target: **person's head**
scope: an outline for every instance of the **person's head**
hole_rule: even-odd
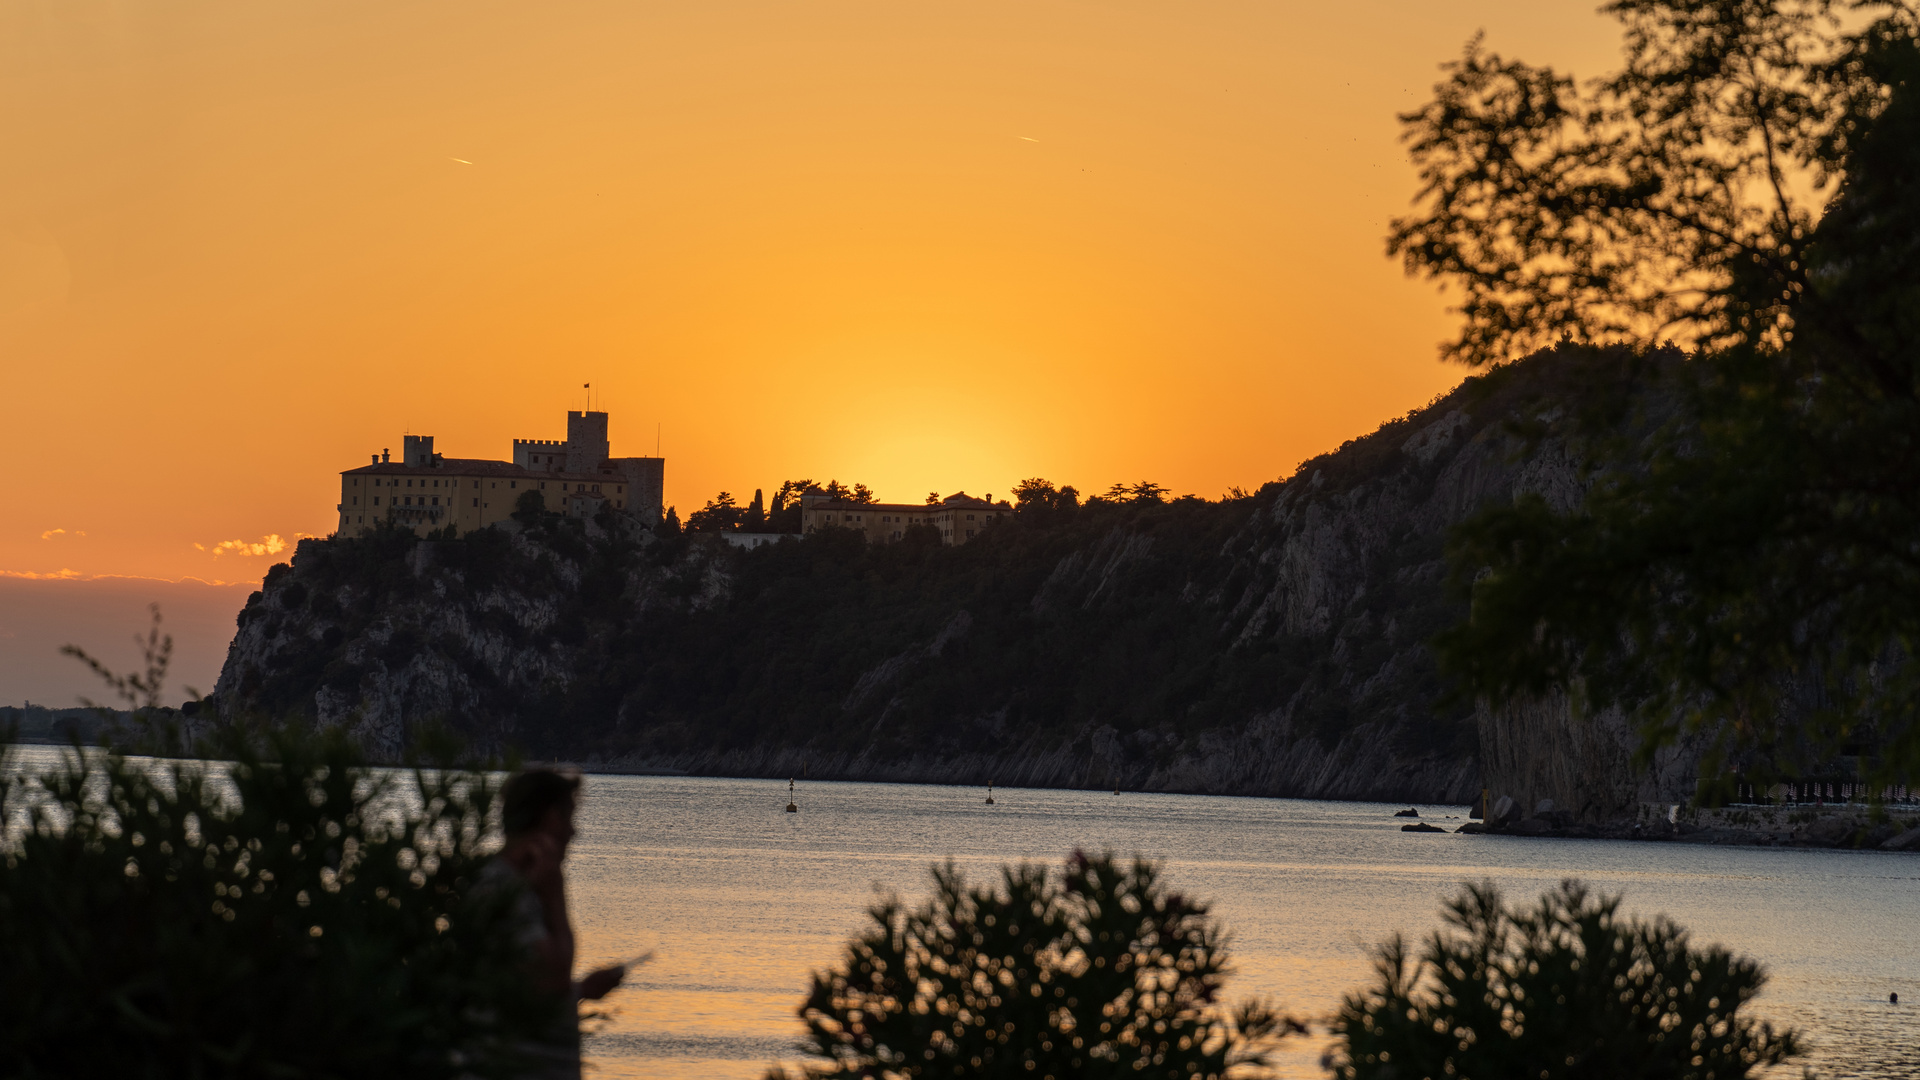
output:
[[[508,840],[536,833],[548,835],[564,848],[574,834],[572,821],[581,780],[577,773],[538,768],[523,771],[510,778],[503,790],[503,829]]]

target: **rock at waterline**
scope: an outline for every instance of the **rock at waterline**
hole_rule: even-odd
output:
[[[1443,828],[1432,825],[1425,822],[1401,826],[1401,832],[1443,833],[1447,831]]]
[[[1416,808],[1409,808],[1404,810],[1396,811],[1394,817],[1409,817],[1418,818],[1420,815]]]
[[[1916,826],[1887,839],[1880,844],[1881,849],[1892,851],[1904,851],[1914,849],[1920,849],[1920,826]]]

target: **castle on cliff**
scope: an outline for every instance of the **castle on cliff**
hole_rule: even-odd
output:
[[[649,524],[658,520],[662,511],[664,457],[610,457],[607,412],[568,411],[566,440],[514,440],[512,461],[448,458],[433,451],[433,435],[404,435],[402,461],[393,463],[385,448],[367,465],[342,472],[338,535],[351,536],[386,523],[408,527],[421,534],[452,525],[464,533],[509,519],[525,492],[539,492],[546,509],[579,518],[593,518],[604,509],[629,514]]]

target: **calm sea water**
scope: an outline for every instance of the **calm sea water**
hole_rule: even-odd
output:
[[[1389,805],[1283,800],[999,789],[990,808],[977,788],[805,782],[798,814],[785,814],[785,783],[713,779],[589,776],[569,872],[583,968],[657,948],[658,955],[609,1000],[613,1012],[586,1041],[592,1076],[642,1078],[761,1077],[772,1062],[795,1059],[796,1015],[808,971],[831,964],[879,887],[917,898],[925,892],[928,864],[949,857],[980,876],[1013,859],[1057,861],[1078,847],[1144,854],[1166,861],[1171,886],[1206,899],[1233,935],[1238,972],[1229,996],[1269,995],[1297,1016],[1323,1016],[1367,976],[1366,947],[1395,931],[1418,935],[1437,925],[1438,904],[1463,880],[1493,879],[1513,897],[1530,897],[1570,875],[1624,895],[1631,911],[1671,915],[1703,942],[1717,942],[1761,959],[1774,976],[1757,1011],[1811,1034],[1821,1076],[1920,1078],[1920,859],[1911,855],[1402,833]],[[1324,1036],[1289,1041],[1282,1075],[1319,1078]],[[1443,824],[1463,808],[1420,807],[1425,819]]]
[[[1492,879],[1513,898],[1529,898],[1570,875],[1625,896],[1628,909],[1644,915],[1665,913],[1691,930],[1697,942],[1717,942],[1762,960],[1773,976],[1755,1011],[1810,1035],[1814,1065],[1823,1077],[1920,1077],[1920,855],[1401,833],[1391,805],[1146,794],[998,789],[989,808],[979,788],[803,782],[797,814],[786,814],[784,782],[591,775],[587,780],[568,872],[583,969],[655,949],[658,955],[607,1002],[611,1013],[586,1040],[591,1077],[754,1079],[775,1062],[798,1060],[796,1011],[809,971],[832,964],[879,888],[921,898],[931,862],[951,858],[979,878],[1022,858],[1056,863],[1079,846],[1163,859],[1170,886],[1208,901],[1233,936],[1236,972],[1228,996],[1269,996],[1297,1017],[1325,1017],[1343,994],[1367,981],[1367,947],[1396,931],[1417,937],[1436,926],[1438,905],[1465,880]],[[1282,1076],[1320,1078],[1324,1035],[1283,1043]],[[1421,806],[1425,821],[1456,826],[1463,808]],[[15,763],[34,769],[53,764],[52,748],[28,747]]]

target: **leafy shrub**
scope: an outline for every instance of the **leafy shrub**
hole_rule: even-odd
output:
[[[212,747],[231,761],[224,766],[71,749],[56,767],[28,776],[9,747],[0,752],[0,820],[9,824],[0,851],[0,1039],[9,1076],[206,1076],[507,1075],[517,1067],[515,1050],[561,1021],[560,1002],[538,996],[504,916],[510,896],[473,890],[485,859],[494,785],[484,773],[369,770],[344,738],[280,735],[256,747],[233,738]]]
[[[1035,863],[1003,868],[1000,888],[970,888],[951,864],[933,869],[934,896],[910,914],[892,897],[869,909],[873,925],[853,939],[838,967],[816,975],[800,1013],[808,1028],[809,1076],[986,1077],[1055,1078],[1149,1077],[1192,1078],[1263,1075],[1280,1022],[1268,1007],[1251,1001],[1229,1011],[1218,999],[1228,966],[1223,936],[1205,907],[1163,888],[1155,865],[1138,859],[1123,867],[1111,854],[1092,859],[1076,853],[1057,878]]]
[[[1757,962],[1717,948],[1694,949],[1684,931],[1665,919],[1643,922],[1619,917],[1620,897],[1594,896],[1579,882],[1567,881],[1529,909],[1507,908],[1491,883],[1467,887],[1443,909],[1449,929],[1432,934],[1416,960],[1398,935],[1375,955],[1376,986],[1345,999],[1333,1026],[1342,1043],[1336,1050],[1335,1075],[1345,1080],[1537,1077],[1543,1080],[1611,1080],[1622,1077],[1730,1080],[1801,1054],[1797,1036],[1739,1014],[1766,980]]]

